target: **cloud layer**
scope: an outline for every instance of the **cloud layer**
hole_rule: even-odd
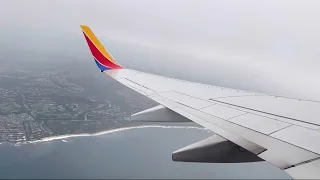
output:
[[[55,50],[80,56],[88,54],[78,24],[88,24],[121,64],[134,68],[153,71],[157,73],[218,85],[300,97],[320,100],[320,83],[318,83],[320,59],[320,28],[319,17],[320,1],[268,0],[261,1],[251,0],[226,0],[222,1],[214,0],[133,0],[102,1],[94,0],[86,1],[80,0],[54,1],[31,0],[27,1],[12,0],[0,2],[0,20],[1,26],[0,45],[17,45],[18,47],[41,51],[51,51]]]

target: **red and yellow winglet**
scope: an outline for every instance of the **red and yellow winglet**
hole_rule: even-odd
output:
[[[119,69],[123,68],[123,67],[119,65],[107,51],[99,41],[88,26],[84,25],[80,25],[81,28],[83,32],[85,38],[93,56],[95,61],[101,72],[112,69]]]

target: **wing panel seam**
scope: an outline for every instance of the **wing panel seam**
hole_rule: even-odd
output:
[[[125,77],[123,78],[137,85],[147,89],[156,93],[157,93],[155,90],[151,89],[140,84],[135,82],[136,81],[131,81],[133,80],[126,78],[128,77]]]
[[[251,141],[250,141],[243,137],[235,134],[229,131],[224,129],[225,128],[218,126],[220,125],[213,124],[213,123],[201,118],[196,116],[197,115],[193,115],[193,114],[179,108],[179,107],[172,105],[173,106],[176,108],[177,108],[182,111],[196,118],[200,119],[205,122],[217,127],[218,128],[224,130],[233,135],[241,138],[248,142],[249,142],[263,149],[263,150],[257,153],[254,154],[258,154],[266,150],[266,148]],[[215,116],[213,116],[209,114],[207,115],[217,118],[221,120],[226,121],[226,120],[220,118]],[[159,96],[170,101],[172,101],[171,99],[161,96]],[[178,110],[176,110],[169,108],[172,110],[176,112]],[[183,106],[185,106],[184,104],[177,103]],[[191,109],[197,110],[193,108],[192,108]],[[186,107],[190,108],[190,107],[186,106]],[[205,114],[207,113],[201,112]],[[183,114],[178,113],[181,115]],[[256,133],[261,133],[259,132],[258,132]],[[238,143],[234,142],[235,143],[237,144]],[[174,100],[173,102],[175,102]],[[228,120],[227,122],[229,122]],[[228,139],[227,137],[226,139]]]
[[[287,126],[282,128],[270,133],[269,135],[268,133],[269,136],[275,133],[285,129],[289,127],[294,126],[294,124],[291,124]]]
[[[288,117],[275,114],[267,112],[254,109],[241,106],[229,103],[227,103],[225,102],[212,99],[210,100],[213,101],[214,101],[225,104],[232,106],[233,106],[245,109],[254,111],[262,113],[267,114],[274,116],[283,118],[291,120],[300,122],[313,125],[318,126],[320,125],[317,124],[308,122],[301,120],[296,119]]]
[[[263,135],[268,136],[266,137],[271,138],[277,140],[281,142],[297,148],[302,149],[309,152],[314,154],[319,155],[319,154],[315,152],[304,148],[296,145],[274,137],[268,135],[257,131],[243,126],[229,121],[223,119],[218,117],[201,111],[201,113],[206,114],[206,115],[214,117],[227,122],[235,125],[252,131],[260,134]],[[202,120],[210,124],[220,128],[221,129],[226,129],[218,125],[212,123],[200,118]],[[243,137],[239,135],[236,135],[237,136],[242,138],[259,146],[262,147],[262,146],[259,145],[251,141],[250,141]],[[196,117],[196,116],[189,113],[185,111],[183,111],[191,115]],[[160,97],[170,100],[168,101],[173,101],[165,97]],[[234,134],[235,136],[235,134],[229,131],[228,131],[229,133]],[[264,147],[263,147],[264,149],[268,149]],[[180,104],[184,106],[186,105]],[[175,102],[174,100],[173,102]],[[186,107],[188,107],[187,105]],[[194,110],[196,110],[195,108]],[[199,118],[198,116],[197,118]]]

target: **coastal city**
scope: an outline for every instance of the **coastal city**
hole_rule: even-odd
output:
[[[39,140],[47,137],[60,135],[84,133],[95,133],[106,130],[127,126],[135,126],[140,123],[130,121],[130,115],[134,113],[156,105],[156,103],[124,86],[113,81],[103,74],[80,76],[76,70],[71,72],[60,70],[42,72],[38,72],[23,70],[13,72],[1,71],[0,76],[0,142],[9,142],[13,143]],[[104,81],[103,84],[98,82]]]

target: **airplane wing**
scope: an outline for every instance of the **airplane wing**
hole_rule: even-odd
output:
[[[100,70],[120,83],[157,102],[161,105],[133,115],[141,119],[153,119],[157,121],[166,120],[193,121],[214,132],[214,136],[176,151],[172,155],[172,159],[176,161],[197,162],[240,162],[251,162],[265,160],[282,169],[294,179],[320,178],[320,102],[278,96],[221,87],[175,79],[124,68],[118,63],[113,58],[103,47],[88,26],[81,25],[82,30],[96,63]]]

